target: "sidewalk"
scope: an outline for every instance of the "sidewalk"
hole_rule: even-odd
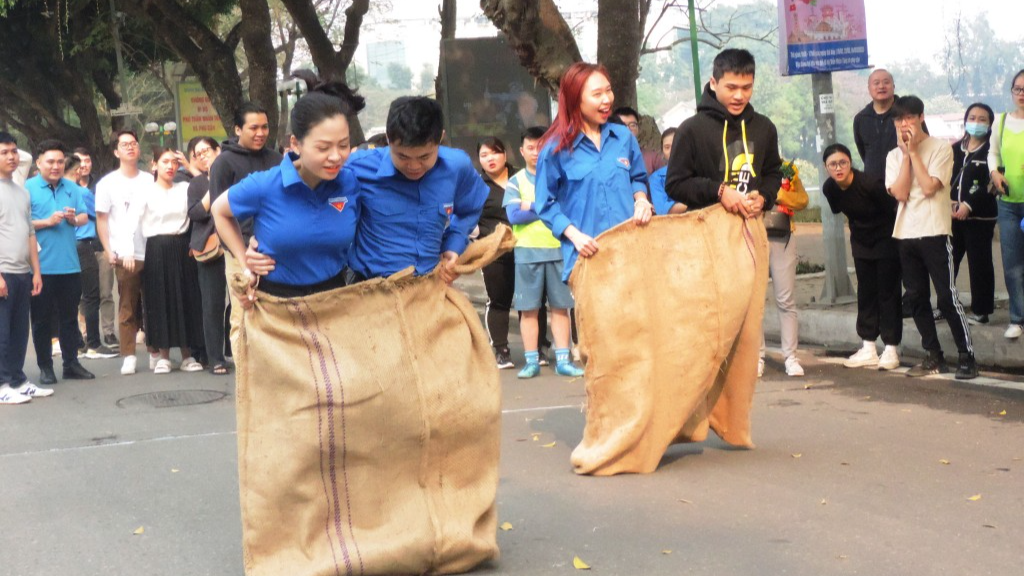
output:
[[[824,273],[798,275],[796,300],[799,311],[801,344],[813,344],[832,350],[837,354],[848,355],[860,347],[861,341],[856,332],[856,303],[838,304],[827,304],[819,302],[824,281]],[[996,309],[987,325],[970,327],[977,362],[983,367],[1024,370],[1024,338],[1015,341],[1002,338],[1009,319],[997,232],[993,247],[996,281]],[[800,223],[795,237],[800,259],[813,264],[824,264],[820,224]],[[455,284],[466,293],[474,304],[482,310],[487,300],[481,273],[461,278]],[[766,340],[776,342],[780,340],[778,315],[771,284],[769,283],[764,325]],[[904,319],[903,355],[923,358],[920,338],[912,319]],[[956,362],[956,348],[945,321],[937,321],[937,329],[948,362]],[[963,305],[970,306],[970,297],[965,258],[957,284]],[[847,237],[847,263],[851,281],[855,289],[857,285]]]

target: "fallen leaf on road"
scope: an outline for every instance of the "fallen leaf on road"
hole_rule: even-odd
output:
[[[672,552],[672,550],[666,549],[661,551],[661,554],[666,555],[670,555]]]
[[[1002,410],[998,415],[1003,416],[1007,415],[1007,414],[1006,410]]]
[[[575,569],[580,570],[589,570],[592,568],[577,556],[574,556],[573,561],[573,565]]]
[[[171,473],[178,473],[179,471],[179,469],[172,468],[171,471]]]
[[[794,453],[790,455],[793,457],[791,458],[798,459],[802,457],[802,453]]]
[[[551,448],[553,447],[558,443],[554,441],[547,444],[542,445],[543,448]]]
[[[901,410],[902,412],[909,413],[913,411],[910,409],[905,409],[907,408]]]
[[[939,462],[944,465],[949,465],[950,463],[950,461],[945,459],[940,459]]]
[[[533,441],[538,441],[540,437],[540,434],[538,433],[532,433],[531,436]]]
[[[871,399],[871,397],[869,394],[868,396],[865,396],[861,399],[865,400],[867,400]]]
[[[839,555],[838,554],[837,559],[841,560],[845,560],[849,558],[848,557],[847,555]]]
[[[144,534],[145,529],[143,528],[145,527],[140,526],[140,527],[133,531],[133,535],[140,535]]]
[[[812,386],[811,382],[806,384],[805,383],[803,388],[806,390],[811,388]]]
[[[996,527],[996,526],[991,524],[983,524],[983,527],[993,529],[997,528]]]
[[[972,501],[977,501],[981,499],[982,497],[982,495],[981,494],[977,494],[967,498],[967,500]]]
[[[823,498],[820,502],[820,505],[827,505],[828,503],[827,499]]]
[[[848,466],[851,465],[847,462],[841,462],[840,465],[843,466]]]
[[[500,529],[503,531],[509,531],[513,530],[513,525],[509,522],[505,522],[500,525]]]
[[[686,499],[679,499],[679,502],[686,504],[692,504],[692,502]]]

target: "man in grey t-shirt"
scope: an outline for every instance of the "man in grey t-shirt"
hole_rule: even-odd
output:
[[[28,381],[23,369],[28,343],[30,298],[41,291],[42,283],[34,228],[32,224],[30,202],[28,192],[12,180],[19,163],[19,154],[15,139],[8,132],[0,132],[0,404],[19,404],[27,402],[34,397],[52,396],[53,390],[39,387]]]

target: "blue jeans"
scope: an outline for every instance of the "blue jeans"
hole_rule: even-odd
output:
[[[8,290],[8,295],[0,300],[0,384],[8,384],[15,387],[28,381],[23,369],[27,350],[29,336],[30,316],[29,312],[32,284],[32,275],[2,273]]]
[[[998,200],[998,223],[1000,234],[1001,250],[1004,272],[1005,282],[1009,298],[1010,324],[1024,325],[1024,233],[1021,229],[1021,223],[1024,218],[1024,203],[1014,203]]]

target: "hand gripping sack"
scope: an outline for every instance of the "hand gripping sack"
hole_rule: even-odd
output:
[[[726,443],[752,448],[749,416],[756,380],[768,270],[768,250],[766,232],[760,218],[745,220],[717,206],[698,211],[655,218],[644,228],[627,221],[598,236],[599,252],[594,258],[580,258],[570,280],[575,299],[581,354],[586,362],[585,377],[587,396],[586,425],[582,442],[573,450],[571,461],[578,474],[648,473],[655,470],[668,447],[673,443],[705,440],[709,425]]]
[[[459,573],[497,556],[495,499],[498,480],[500,421],[500,382],[488,340],[473,306],[457,289],[446,286],[436,273],[414,278],[411,270],[307,297],[282,299],[260,293],[254,308],[244,314],[237,347],[237,418],[244,563],[247,576],[300,576]],[[459,260],[458,272],[471,273],[511,249],[515,241],[506,226],[486,239],[471,245]],[[240,274],[231,283],[236,291],[246,284]]]

